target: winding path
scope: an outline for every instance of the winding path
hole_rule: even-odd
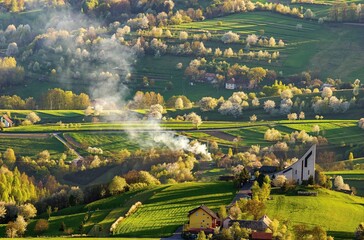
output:
[[[34,139],[45,139],[49,138],[53,136],[54,137],[59,141],[67,148],[75,153],[77,156],[76,158],[71,161],[74,163],[78,163],[76,162],[83,159],[83,158],[70,144],[61,137],[58,135],[61,133],[57,132],[59,133],[0,133],[0,140],[2,136],[3,137],[10,138],[15,138]]]
[[[78,157],[74,159],[73,158],[72,163],[77,163],[78,161],[83,159],[83,158],[70,144],[61,137],[58,135],[61,133],[53,133],[52,135],[64,145],[70,150],[74,152],[77,156]]]

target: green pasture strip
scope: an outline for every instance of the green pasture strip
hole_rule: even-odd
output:
[[[48,150],[51,155],[51,159],[56,159],[61,156],[61,154],[67,150],[63,144],[59,142],[55,137],[47,138],[34,138],[36,139],[28,138],[23,138],[19,137],[17,138],[13,137],[9,138],[0,136],[0,152],[4,152],[8,148],[12,148],[17,156],[26,156],[35,157],[39,153],[44,150]]]
[[[199,141],[210,142],[215,141],[219,144],[229,145],[233,144],[233,142],[216,137],[206,133],[200,132],[183,132],[182,134],[190,138],[198,139]]]
[[[22,126],[10,128],[5,129],[5,132],[61,132],[84,131],[89,131],[126,130],[155,130],[155,124],[150,124],[143,122],[120,122],[118,123],[83,123],[78,127],[70,127],[68,128],[60,126],[56,124],[39,124],[28,126]],[[240,127],[246,125],[246,123],[232,122],[214,121],[209,122],[205,122],[198,128],[201,129],[227,128],[231,128]],[[159,125],[162,129],[169,130],[194,130],[195,128],[191,122],[163,122]]]
[[[123,204],[118,207],[115,207],[115,206],[119,206],[115,205],[113,208],[104,219],[97,224],[101,226],[102,226],[104,235],[108,235],[109,234],[109,230],[112,224],[120,217],[124,216],[132,205],[139,201],[143,203],[145,202],[155,194],[161,191],[167,187],[165,186],[159,186],[138,193],[126,200]]]
[[[87,146],[100,148],[104,151],[112,151],[114,152],[119,151],[122,149],[135,150],[139,148],[139,145],[131,140],[129,138],[128,134],[124,132],[112,133],[101,133],[103,132],[98,133],[76,132],[68,133],[74,140],[83,145]]]

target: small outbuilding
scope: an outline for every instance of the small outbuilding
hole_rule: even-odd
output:
[[[269,227],[270,229],[270,225],[272,222],[269,218],[268,216],[264,215],[263,217],[258,220],[231,220],[228,225],[231,226],[232,226],[234,222],[238,222],[241,228],[248,228],[258,232],[265,232]]]
[[[5,114],[0,117],[0,121],[6,129],[7,128],[14,126],[13,125],[13,121],[10,119],[8,115]]]
[[[225,88],[231,90],[237,89],[236,88],[236,82],[234,78],[231,78],[230,80],[225,83]]]

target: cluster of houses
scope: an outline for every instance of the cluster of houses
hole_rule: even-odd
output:
[[[213,234],[216,229],[223,228],[227,228],[231,227],[235,222],[239,223],[240,227],[243,228],[251,229],[250,239],[255,240],[270,240],[274,237],[271,232],[267,232],[270,227],[272,221],[265,215],[258,220],[238,220],[234,219],[230,216],[224,219],[219,218],[218,214],[214,212],[204,205],[198,207],[189,211],[188,216],[189,220],[187,224],[184,225],[183,232],[191,234],[196,236],[200,231],[204,231],[207,234]]]
[[[236,80],[235,78],[231,78],[225,82],[225,88],[229,90],[242,89],[247,88],[249,87],[249,83],[245,83],[242,81]],[[205,83],[215,84],[218,82],[218,78],[216,74],[214,73],[205,73],[202,77],[195,81]]]
[[[214,233],[215,229],[222,228],[228,228],[236,222],[243,228],[251,229],[252,231],[249,239],[256,240],[269,240],[273,238],[271,231],[269,233],[268,229],[272,230],[270,226],[272,221],[266,215],[258,220],[238,220],[234,219],[230,216],[224,219],[219,218],[218,214],[217,214],[204,205],[198,207],[189,211],[188,216],[189,219],[188,224],[184,225],[183,233],[198,234],[201,230],[208,234],[210,233]],[[283,170],[278,171],[277,167],[271,166],[262,166],[259,171],[271,177],[273,179],[279,175],[284,175],[287,179],[287,180],[296,182],[300,185],[314,175],[315,171],[316,151],[316,145],[313,145],[299,160]],[[249,198],[249,194],[241,197]],[[231,180],[227,178],[223,180]],[[246,191],[251,193],[251,190]]]

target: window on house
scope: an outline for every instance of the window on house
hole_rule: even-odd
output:
[[[297,170],[295,170],[295,174],[297,174]]]
[[[310,170],[308,170],[308,175],[310,175]]]

